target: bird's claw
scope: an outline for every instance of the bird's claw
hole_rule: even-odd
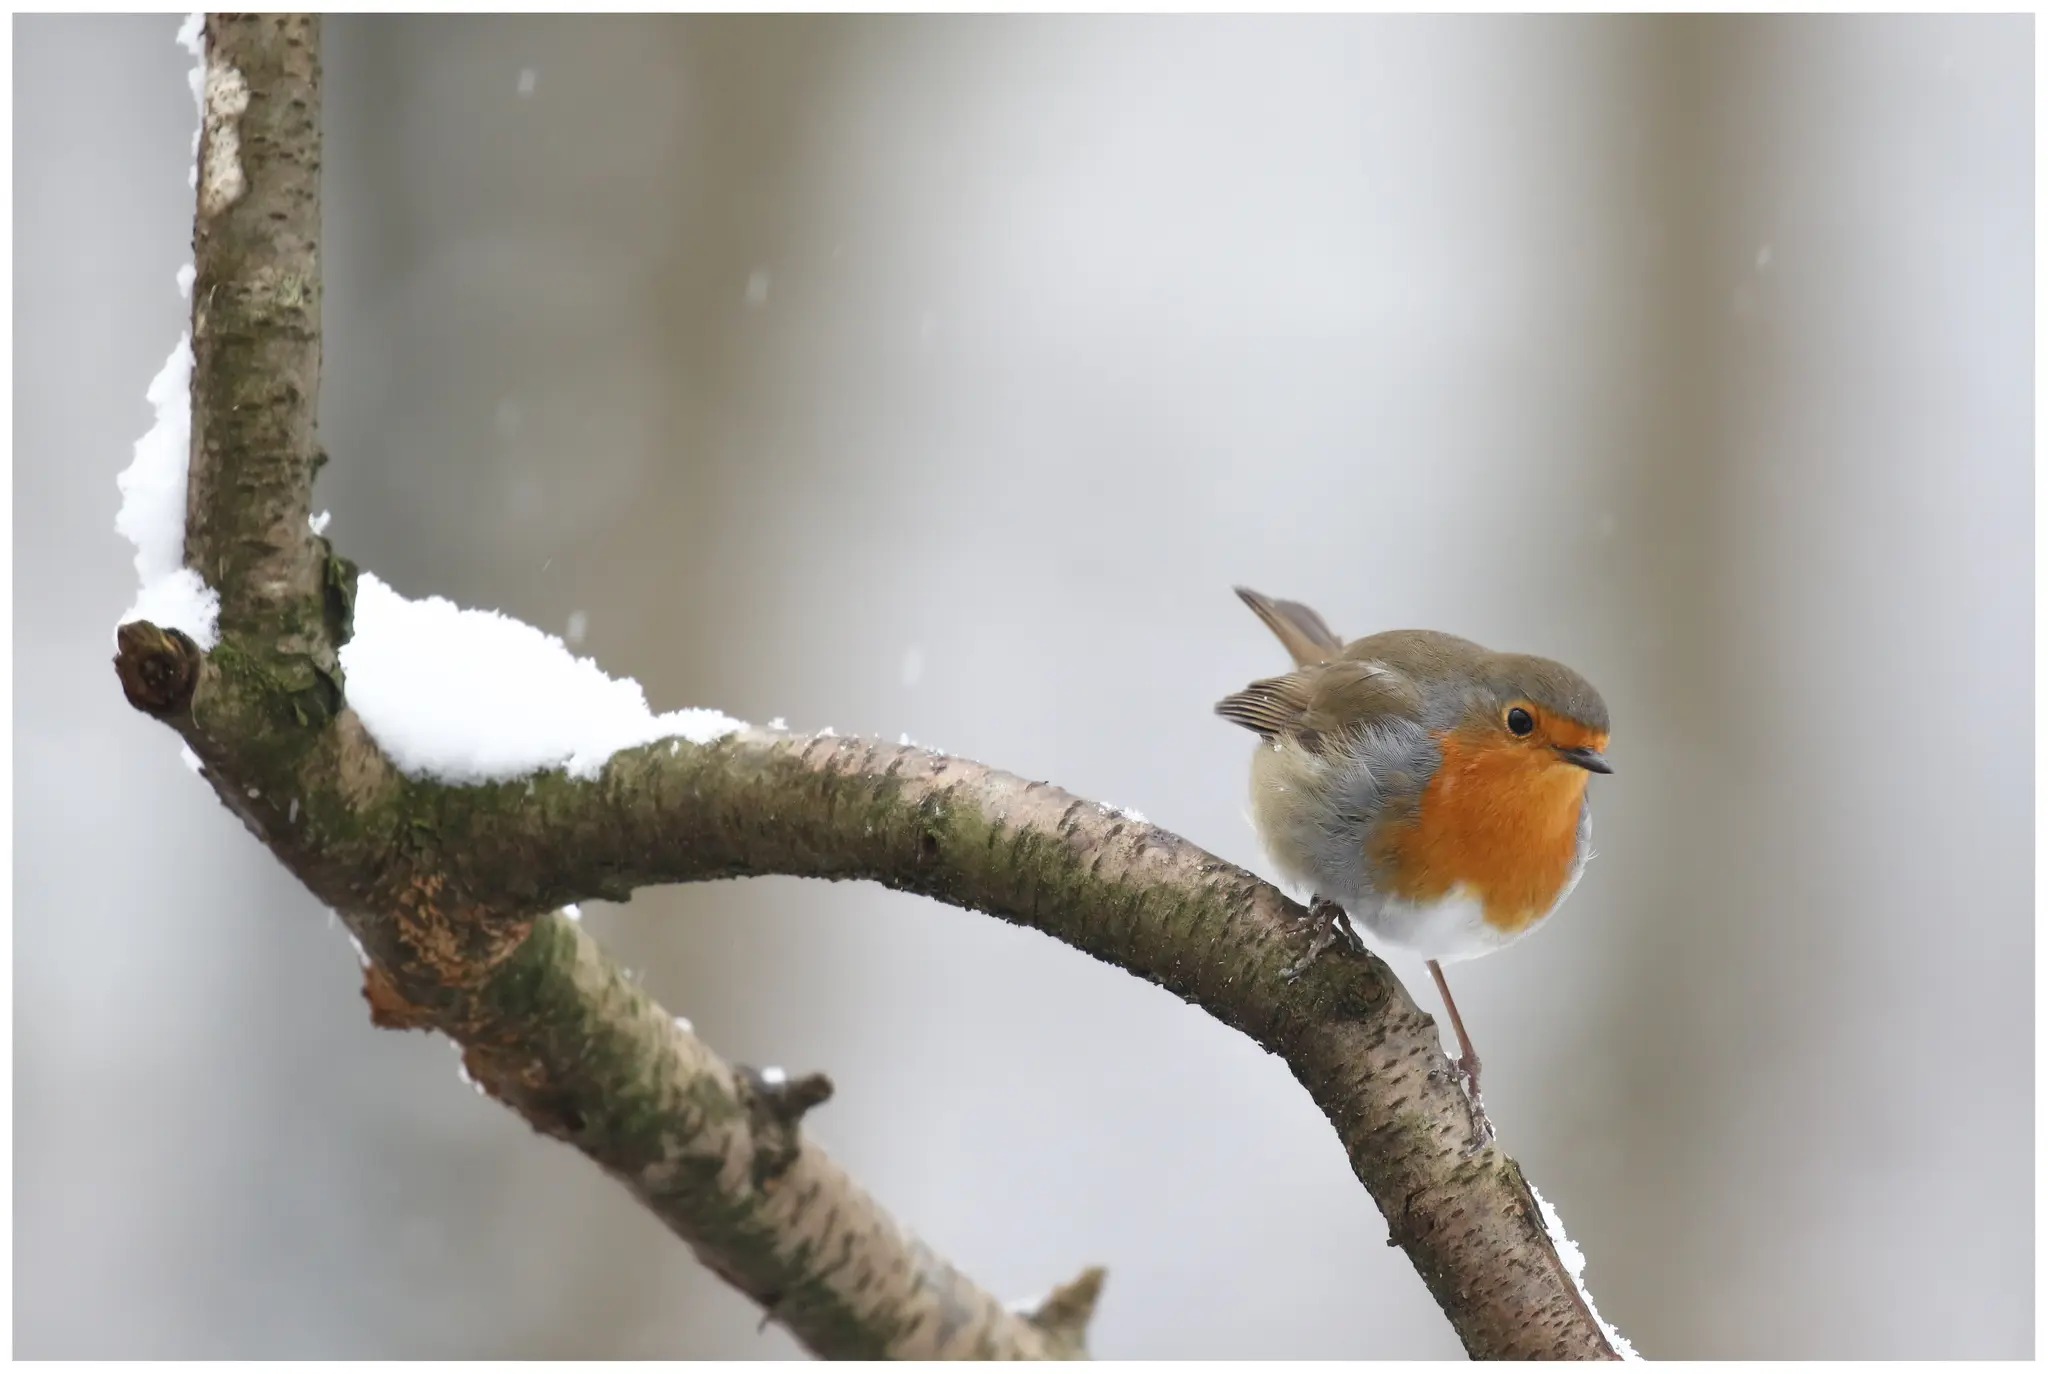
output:
[[[1281,976],[1284,983],[1293,984],[1305,973],[1321,950],[1319,946],[1312,946],[1309,952],[1283,969]]]
[[[1291,984],[1299,979],[1325,951],[1340,943],[1353,953],[1363,953],[1365,948],[1343,907],[1334,901],[1317,896],[1309,908],[1306,922],[1312,926],[1307,952],[1281,972],[1283,981]]]
[[[1468,1157],[1477,1155],[1493,1144],[1496,1138],[1495,1129],[1484,1107],[1483,1102],[1476,1098],[1468,1098],[1470,1108],[1473,1131],[1472,1141],[1463,1152]]]
[[[1466,1100],[1474,1137],[1463,1153],[1469,1156],[1475,1155],[1494,1143],[1496,1135],[1495,1129],[1485,1109],[1479,1086],[1478,1061],[1463,1055],[1451,1061],[1451,1077],[1457,1082]],[[1442,1075],[1432,1072],[1432,1077],[1441,1079]]]

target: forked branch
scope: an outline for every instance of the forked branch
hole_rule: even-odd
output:
[[[727,1065],[632,984],[560,906],[653,884],[770,873],[871,880],[1032,927],[1171,990],[1280,1055],[1332,1122],[1356,1172],[1474,1356],[1611,1358],[1614,1352],[1551,1241],[1533,1195],[1513,1160],[1479,1143],[1434,1029],[1383,963],[1369,956],[1328,960],[1287,984],[1302,911],[1270,886],[1171,834],[1042,784],[914,748],[746,729],[706,745],[676,739],[617,753],[593,780],[551,770],[511,783],[460,787],[404,776],[349,708],[338,652],[351,632],[355,570],[309,529],[319,355],[319,20],[306,16],[211,16],[207,28],[209,86],[196,251],[194,414],[186,560],[220,595],[219,642],[211,649],[142,621],[123,627],[117,666],[130,701],[171,725],[199,756],[218,796],[354,932],[366,956],[366,995],[379,1025],[438,1029],[462,1044],[468,1074],[544,1133],[574,1145],[623,1182],[721,1274],[820,1355],[1045,1357],[1080,1355],[1102,1277],[1092,1269],[1026,1314],[1007,1309],[906,1233],[801,1133],[800,1119],[831,1091],[821,1074],[792,1080]]]

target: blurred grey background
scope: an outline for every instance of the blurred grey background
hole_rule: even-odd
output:
[[[1242,812],[1250,743],[1210,703],[1283,661],[1230,584],[1309,600],[1344,634],[1421,624],[1568,660],[1602,687],[1618,727],[1587,881],[1545,935],[1455,974],[1502,1136],[1584,1245],[1603,1312],[1653,1356],[2026,1356],[2033,1347],[2032,611],[2034,194],[2031,18],[638,18],[334,18],[327,26],[325,505],[341,548],[412,596],[439,593],[565,631],[652,700],[931,743],[1134,809],[1239,863],[1265,867]],[[112,626],[134,591],[113,481],[150,419],[143,392],[179,332],[193,110],[171,17],[15,20],[15,1353],[25,1356],[778,1356],[797,1350],[590,1165],[463,1086],[446,1042],[369,1027],[348,941],[180,764],[175,738],[125,707],[109,667]],[[868,887],[772,880],[648,892],[586,918],[658,996],[733,1059],[830,1070],[841,1088],[814,1131],[879,1198],[990,1288],[1022,1299],[1098,1261],[1112,1272],[1094,1338],[1102,1356],[1456,1356],[1456,1341],[1285,1067],[1167,994],[995,920]]]

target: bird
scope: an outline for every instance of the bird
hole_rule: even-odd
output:
[[[1609,712],[1598,692],[1580,674],[1551,659],[1494,651],[1445,632],[1392,630],[1344,643],[1310,607],[1238,587],[1236,593],[1285,646],[1297,666],[1284,676],[1259,680],[1217,702],[1216,714],[1259,735],[1251,769],[1251,821],[1282,879],[1312,894],[1310,947],[1284,974],[1290,982],[1339,940],[1362,950],[1356,924],[1391,945],[1423,955],[1460,1044],[1456,1067],[1485,1139],[1493,1137],[1479,1093],[1480,1060],[1451,996],[1441,965],[1493,953],[1530,933],[1554,913],[1577,885],[1591,852],[1590,776],[1608,773]]]

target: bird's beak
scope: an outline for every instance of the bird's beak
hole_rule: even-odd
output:
[[[1559,748],[1555,751],[1565,761],[1594,773],[1605,774],[1613,774],[1613,769],[1599,751],[1583,747]]]

